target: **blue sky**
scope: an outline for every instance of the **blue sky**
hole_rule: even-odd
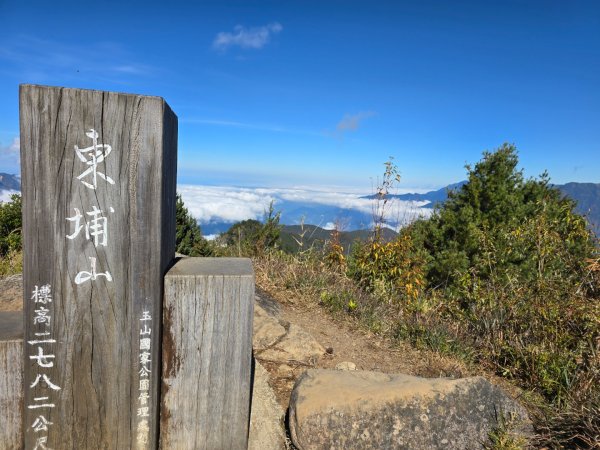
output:
[[[15,172],[18,131],[18,84],[35,83],[163,96],[179,117],[179,183],[280,187],[303,186],[336,186],[368,192],[389,156],[393,156],[402,174],[402,190],[436,188],[465,178],[464,164],[476,162],[484,149],[493,149],[505,142],[516,143],[526,175],[535,176],[547,168],[554,182],[583,181],[600,182],[600,3],[580,1],[307,1],[89,2],[0,0],[0,171]]]

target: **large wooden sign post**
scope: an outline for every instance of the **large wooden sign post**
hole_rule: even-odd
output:
[[[62,449],[153,449],[157,447],[159,407],[161,310],[164,274],[174,258],[177,118],[161,98],[85,90],[23,85],[20,90],[20,110],[24,254],[24,444],[25,450]]]

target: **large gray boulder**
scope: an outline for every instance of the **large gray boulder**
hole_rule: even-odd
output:
[[[514,417],[521,427],[521,433],[528,429],[528,420],[526,411],[500,389],[481,377],[458,379],[428,379],[400,374],[394,375],[363,371],[308,370],[297,380],[292,393],[289,412],[290,433],[294,444],[299,450],[320,449],[480,449],[488,439],[488,433],[497,426],[500,417]]]

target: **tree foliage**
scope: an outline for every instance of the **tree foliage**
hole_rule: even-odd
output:
[[[463,274],[469,271],[483,277],[489,276],[492,269],[523,280],[537,280],[547,278],[572,278],[580,275],[585,268],[585,258],[591,257],[595,248],[592,237],[586,227],[585,219],[574,212],[575,202],[562,196],[558,190],[551,187],[546,172],[538,179],[525,179],[521,170],[517,170],[518,158],[514,145],[505,144],[494,152],[484,152],[483,159],[472,167],[467,165],[468,181],[458,190],[449,192],[449,198],[436,212],[431,219],[414,225],[414,232],[429,254],[428,278],[432,286],[452,286],[457,284]],[[490,266],[489,251],[494,251],[494,265]]]
[[[22,208],[21,197],[19,194],[12,194],[10,202],[0,202],[0,257],[5,257],[10,251],[20,251],[22,246],[21,239],[21,231],[22,221],[21,212]]]
[[[272,201],[266,214],[263,222],[253,219],[248,219],[237,223],[219,237],[222,245],[229,249],[229,253],[239,256],[258,256],[263,254],[266,250],[274,248],[279,244],[281,226],[279,225],[280,217],[280,213],[275,211]]]
[[[176,251],[188,256],[211,256],[213,252],[211,247],[207,240],[202,237],[201,229],[196,220],[185,206],[182,199],[181,195],[177,193],[176,198]]]
[[[515,146],[505,144],[494,152],[485,152],[482,159],[473,167],[467,166],[468,182],[459,189],[449,193],[449,198],[430,219],[417,222],[406,230],[426,253],[428,287],[442,293],[441,300],[447,315],[443,320],[460,322],[466,335],[475,339],[480,356],[493,362],[499,373],[507,377],[521,379],[527,386],[537,390],[553,402],[561,403],[569,396],[579,379],[596,376],[597,365],[587,366],[581,361],[589,361],[597,351],[595,341],[600,333],[600,322],[598,318],[598,284],[590,278],[589,261],[596,257],[597,247],[583,217],[574,212],[575,202],[563,197],[557,189],[552,188],[545,173],[538,179],[525,179],[519,168]]]

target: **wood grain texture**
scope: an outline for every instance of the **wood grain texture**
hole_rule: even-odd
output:
[[[54,366],[43,370],[62,390],[51,391],[41,383],[34,388],[25,389],[24,440],[26,450],[33,448],[41,433],[31,428],[39,410],[27,410],[36,397],[48,396],[57,406],[42,411],[53,425],[48,428],[46,447],[57,450],[156,448],[158,436],[158,404],[163,278],[174,257],[177,119],[162,98],[86,90],[23,85],[20,89],[20,121],[23,215],[25,344],[24,359],[24,381],[27,388],[34,381],[40,369],[36,361],[29,358],[39,350],[27,342],[35,337],[34,333],[47,332],[56,343],[42,345],[43,351],[55,355]],[[140,367],[140,318],[145,310],[153,317],[151,340],[149,442],[137,444]],[[78,179],[89,167],[75,152],[75,146],[82,148],[92,146],[92,139],[86,135],[92,129],[98,133],[97,143],[112,145],[112,152],[98,164],[97,189],[88,188],[83,182],[93,183],[93,173]],[[65,238],[76,231],[75,207],[88,222],[94,207],[100,208],[107,219],[107,246],[95,245],[83,229],[72,240]],[[53,302],[47,305],[51,316],[50,324],[34,323],[36,304],[31,298],[35,287],[51,284]],[[77,273],[91,270],[91,258],[96,258],[97,273],[110,272],[113,281],[102,277],[77,284]]]
[[[19,312],[0,312],[0,449],[7,450],[17,450],[22,448],[22,434],[21,430],[23,398],[22,378],[23,340],[22,342],[23,314]]]
[[[251,383],[252,329],[254,293],[254,276],[250,260],[241,258],[182,258],[165,276],[165,292],[163,342],[163,382],[161,394],[161,415],[160,448],[165,450],[210,449],[247,449]]]

